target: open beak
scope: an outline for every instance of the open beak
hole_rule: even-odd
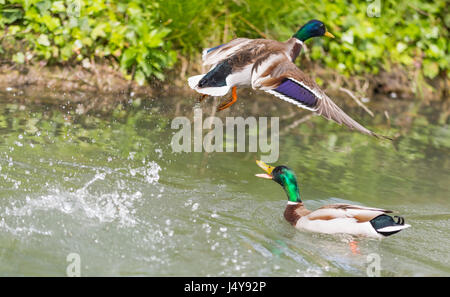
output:
[[[259,160],[256,161],[256,162],[259,167],[263,169],[266,173],[264,174],[256,174],[257,177],[259,177],[267,179],[272,179],[273,177],[271,174],[273,170],[275,167],[268,165],[265,163]]]
[[[327,30],[324,34],[324,36],[330,37],[331,38],[335,38],[335,36],[329,32]]]

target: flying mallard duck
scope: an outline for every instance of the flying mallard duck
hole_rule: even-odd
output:
[[[338,234],[338,233],[378,238],[382,238],[396,233],[411,226],[404,223],[403,217],[392,217],[386,214],[393,212],[388,210],[360,206],[347,204],[336,204],[326,205],[314,211],[306,209],[300,198],[296,175],[292,170],[285,166],[272,167],[261,161],[256,161],[258,166],[264,170],[267,174],[258,174],[255,176],[274,180],[282,186],[288,197],[288,202],[284,214],[285,219],[295,227],[301,229],[322,233],[333,234]],[[397,218],[397,223],[393,219]]]
[[[318,87],[316,83],[302,72],[294,63],[302,48],[305,41],[313,37],[327,36],[333,38],[332,34],[327,31],[325,26],[321,21],[311,20],[303,26],[286,42],[262,39],[237,38],[229,42],[203,51],[203,65],[212,67],[208,73],[190,77],[188,81],[190,87],[203,95],[201,101],[206,96],[224,96],[232,89],[232,97],[218,106],[218,110],[223,110],[234,104],[237,99],[237,86],[250,86],[254,89],[262,90],[299,107],[313,111],[340,124],[344,124],[350,128],[372,136],[378,137],[381,136],[367,129],[355,121],[346,114]]]

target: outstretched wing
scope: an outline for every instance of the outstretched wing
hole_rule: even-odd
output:
[[[378,137],[388,138],[387,137],[379,135],[369,130],[354,120],[338,107],[317,85],[317,84],[306,75],[291,62],[286,55],[278,54],[267,58],[254,64],[259,66],[254,68],[252,74],[252,87],[255,89],[261,89],[279,98],[295,105],[299,107],[313,111],[322,116],[339,124],[343,124],[362,133]]]
[[[317,111],[318,98],[313,92],[298,81],[292,78],[285,78],[277,88],[265,91],[283,100],[291,103],[302,108],[307,109],[313,111]]]
[[[202,55],[203,65],[208,66],[215,65],[224,59],[228,58],[234,54],[240,49],[254,40],[250,39],[244,38],[237,38],[229,42],[212,48],[208,48],[203,51]]]

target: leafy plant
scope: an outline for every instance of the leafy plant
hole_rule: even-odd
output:
[[[415,0],[397,2],[393,0],[377,1],[337,0],[326,2],[299,0],[236,0],[232,1],[214,0],[156,0],[152,1],[100,0],[85,1],[77,0],[56,1],[44,0],[0,0],[0,54],[5,55],[8,46],[13,49],[9,59],[19,63],[27,63],[31,60],[43,60],[49,63],[73,64],[78,63],[85,65],[92,61],[103,61],[118,66],[127,78],[133,78],[141,85],[149,78],[164,79],[164,72],[173,66],[179,54],[193,62],[198,61],[202,49],[224,43],[236,37],[287,39],[303,24],[312,18],[323,20],[329,29],[337,38],[333,40],[322,38],[307,42],[310,48],[309,56],[323,65],[346,75],[376,73],[383,69],[390,71],[395,64],[431,79],[442,73],[449,75],[448,70],[450,63],[448,29],[450,25],[450,18],[446,11],[447,1],[441,0],[426,2]],[[371,15],[368,8],[378,3],[379,15]]]
[[[98,60],[108,59],[112,62],[117,62],[125,76],[129,78],[134,77],[139,84],[143,84],[146,79],[152,77],[164,80],[164,69],[172,66],[176,60],[176,54],[171,48],[171,43],[163,40],[171,30],[158,22],[158,3],[149,3],[145,1],[115,1],[97,0],[86,2],[79,0],[66,1],[32,0],[26,1],[14,0],[0,2],[1,8],[0,28],[6,28],[6,34],[3,38],[16,43],[25,43],[25,51],[33,52],[38,59],[53,63],[74,63],[82,61],[88,62]],[[24,53],[14,53],[15,60],[25,57]]]
[[[160,1],[160,11],[163,21],[173,19],[169,26],[172,31],[168,37],[183,54],[192,57],[203,47],[211,47],[238,37],[260,38],[265,37],[286,40],[302,25],[312,18],[324,21],[329,29],[337,38],[333,40],[322,38],[309,42],[311,59],[321,62],[326,66],[347,75],[356,74],[377,73],[382,69],[390,70],[394,64],[413,69],[419,68],[426,77],[434,78],[441,72],[447,72],[450,64],[448,27],[450,27],[450,18],[446,12],[447,2],[443,0],[426,3],[418,0],[400,1],[389,0],[374,2],[351,0],[318,1],[292,0],[287,1],[271,0],[262,1],[254,0],[239,1],[203,0],[180,0],[176,1]],[[378,16],[370,14],[370,5],[380,4]]]

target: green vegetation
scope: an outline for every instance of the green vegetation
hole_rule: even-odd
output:
[[[171,67],[176,59],[176,54],[172,49],[172,44],[165,39],[171,30],[164,23],[160,23],[158,4],[151,1],[115,1],[97,0],[84,3],[78,0],[66,1],[33,0],[29,1],[8,1],[0,0],[2,7],[0,27],[4,29],[0,34],[3,47],[21,48],[11,56],[14,62],[23,63],[29,60],[42,60],[52,63],[70,64],[75,63],[89,63],[92,59],[113,64],[119,64],[121,69],[126,76],[133,76],[138,83],[142,84],[146,78],[153,77],[164,79],[164,70]]]
[[[448,27],[450,27],[450,16],[445,13],[446,1],[436,1],[429,3],[415,0],[409,1],[381,1],[381,9],[379,17],[369,17],[371,2],[344,0],[329,1],[325,4],[321,1],[292,0],[288,1],[271,0],[267,1],[250,0],[242,1],[199,0],[195,1],[168,1],[159,8],[163,21],[172,17],[173,21],[170,25],[172,33],[167,37],[175,43],[182,54],[192,57],[201,47],[210,47],[240,36],[255,38],[267,37],[282,40],[289,38],[301,25],[313,18],[322,20],[327,24],[329,31],[336,35],[336,40],[316,39],[311,43],[310,54],[312,59],[320,61],[326,66],[346,74],[376,73],[382,68],[389,70],[393,64],[400,64],[406,67],[421,67],[426,77],[433,78],[441,71],[447,72],[450,64]]]
[[[42,0],[0,0],[0,54],[17,63],[44,61],[50,64],[72,64],[93,61],[107,63],[122,70],[127,78],[134,78],[140,85],[148,78],[164,79],[164,73],[175,65],[177,57],[183,57],[190,61],[198,61],[202,48],[214,46],[240,36],[255,38],[267,37],[282,40],[289,38],[303,23],[312,18],[323,20],[327,24],[329,31],[336,35],[336,40],[316,39],[309,43],[309,56],[323,65],[346,75],[377,73],[382,69],[389,70],[398,65],[407,70],[412,70],[416,79],[436,77],[441,73],[448,78],[450,65],[449,40],[450,15],[446,11],[447,1],[424,2],[419,0],[401,1],[388,0],[382,1],[335,0],[326,3],[302,0],[270,0],[266,1],[252,0],[233,1],[211,0],[144,1],[104,0],[83,1],[79,0],[56,1]],[[378,3],[382,6],[378,18],[376,9]]]

